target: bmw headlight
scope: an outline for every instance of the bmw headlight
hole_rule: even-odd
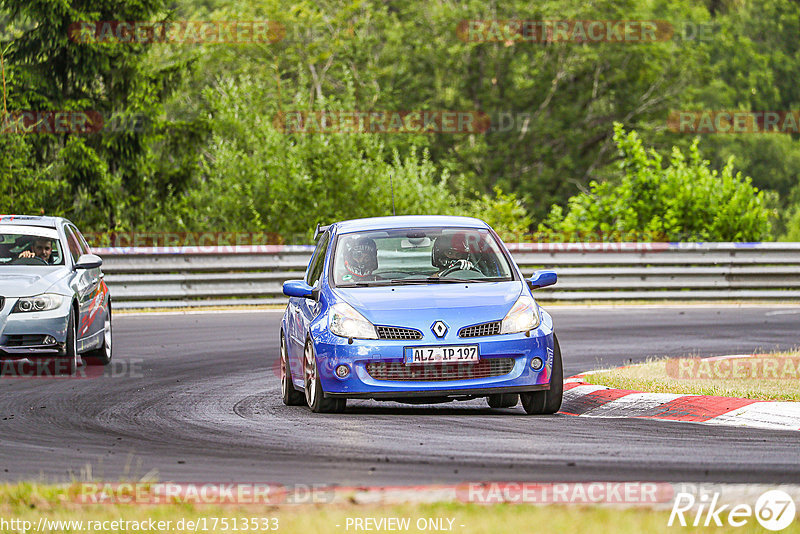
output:
[[[43,294],[33,297],[20,298],[11,312],[37,312],[46,311],[58,308],[63,303],[63,298],[61,295],[53,294]]]
[[[328,315],[329,319],[329,330],[334,334],[342,337],[368,339],[378,339],[376,330],[373,324],[351,306],[347,303],[341,302],[331,307]]]
[[[540,319],[536,303],[532,298],[526,295],[522,295],[517,300],[511,309],[503,319],[501,325],[500,334],[508,334],[528,331],[538,327],[540,323]]]

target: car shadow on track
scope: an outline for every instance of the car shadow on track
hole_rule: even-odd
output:
[[[529,417],[520,406],[512,408],[492,408],[475,405],[464,405],[460,406],[447,404],[437,405],[413,405],[386,403],[373,403],[355,404],[349,403],[343,415],[402,415],[425,416],[473,416],[514,417]],[[561,414],[542,416],[532,416],[538,418],[551,418],[562,415]]]

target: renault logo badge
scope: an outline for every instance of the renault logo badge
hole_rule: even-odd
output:
[[[442,338],[447,334],[448,330],[448,326],[444,322],[440,321],[436,321],[431,328],[432,331],[437,337]]]

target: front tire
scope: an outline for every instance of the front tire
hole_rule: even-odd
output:
[[[283,403],[288,406],[302,406],[306,404],[306,400],[304,394],[295,389],[292,380],[291,370],[289,365],[285,339],[283,332],[281,332],[280,339],[280,365],[281,391]]]
[[[550,389],[543,391],[536,391],[520,394],[520,398],[524,409],[527,414],[535,415],[546,414],[553,414],[559,411],[562,402],[563,392],[563,377],[562,360],[560,348],[558,340],[554,332],[553,336],[554,342],[554,349],[552,369],[550,385]]]
[[[494,408],[506,408],[515,407],[519,401],[519,395],[515,393],[505,393],[503,394],[493,394],[488,397],[487,400],[489,407]]]
[[[103,344],[99,347],[90,351],[85,354],[85,360],[88,365],[107,365],[111,362],[112,356],[112,318],[111,303],[109,299],[107,307],[106,315],[104,323],[104,331]]]
[[[65,355],[54,360],[55,367],[54,374],[62,374],[72,376],[76,374],[81,361],[80,356],[77,351],[76,314],[74,308],[70,308],[70,312],[67,327],[67,334],[65,346]]]
[[[346,399],[325,398],[323,389],[319,375],[316,358],[311,340],[307,340],[304,352],[304,376],[305,394],[306,402],[313,413],[341,413],[345,410],[346,404]]]

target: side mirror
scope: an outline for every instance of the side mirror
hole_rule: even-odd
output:
[[[538,270],[533,273],[532,277],[526,280],[531,290],[556,284],[557,280],[557,275],[555,271],[547,270]]]
[[[291,297],[305,298],[314,300],[318,300],[319,291],[317,288],[313,288],[302,280],[291,280],[283,283],[283,291],[284,295]]]
[[[103,260],[99,256],[92,254],[84,254],[79,257],[75,265],[75,269],[90,269],[99,268],[103,264]]]

